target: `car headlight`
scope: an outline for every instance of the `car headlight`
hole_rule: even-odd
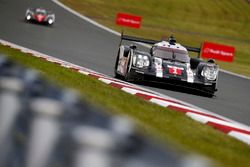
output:
[[[48,21],[49,24],[51,24],[55,21],[51,18],[49,18]]]
[[[201,74],[203,76],[208,80],[212,80],[211,81],[216,79],[218,72],[219,71],[218,66],[214,65],[215,64],[211,65],[208,64],[204,66],[202,71]]]
[[[133,61],[133,65],[139,68],[148,67],[150,64],[149,57],[145,55],[137,54],[139,55],[135,55],[132,60]]]
[[[29,13],[26,17],[27,20],[30,20],[31,19],[31,15]]]

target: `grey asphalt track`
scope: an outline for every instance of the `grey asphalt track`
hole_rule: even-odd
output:
[[[73,15],[49,0],[0,0],[0,38],[50,55],[70,62],[79,65],[89,68],[108,75],[113,76],[113,68],[116,54],[119,42],[119,37],[97,27]],[[161,93],[184,101],[242,123],[250,126],[250,111],[249,107],[250,101],[250,80],[245,79],[224,73],[220,72],[219,77],[218,91],[215,98],[210,98],[198,95],[173,90],[168,86],[164,88],[146,87]],[[36,7],[41,6],[55,12],[56,16],[56,23],[51,27],[34,24],[28,24],[24,22],[24,18],[25,10],[29,7]]]

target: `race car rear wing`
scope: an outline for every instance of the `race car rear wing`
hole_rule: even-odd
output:
[[[121,44],[123,40],[138,42],[149,44],[153,45],[154,44],[160,42],[162,41],[159,41],[155,40],[140,38],[132,36],[124,35],[122,32],[121,34],[121,39],[120,44]],[[201,48],[194,47],[182,45],[189,51],[191,52],[195,52],[199,54],[198,55],[200,54]]]
[[[154,44],[160,42],[160,41],[148,39],[140,38],[132,36],[125,35],[121,34],[121,41],[124,40],[138,42],[149,44],[153,45]]]

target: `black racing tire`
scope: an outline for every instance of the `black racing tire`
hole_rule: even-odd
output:
[[[45,24],[49,27],[53,27],[53,25],[54,23],[51,24],[47,23]]]
[[[30,21],[31,20],[27,20],[26,16],[24,19],[25,24],[26,23],[29,23]]]
[[[124,57],[128,57],[130,51],[130,47],[126,46],[124,46]]]
[[[216,91],[217,91],[216,84],[215,82],[212,86],[207,86],[203,88],[203,91],[207,93],[209,97],[213,97]]]

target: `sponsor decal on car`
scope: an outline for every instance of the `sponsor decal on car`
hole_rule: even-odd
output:
[[[172,66],[169,65],[167,66],[170,74],[178,75],[182,75],[182,72],[184,69],[180,67]]]

